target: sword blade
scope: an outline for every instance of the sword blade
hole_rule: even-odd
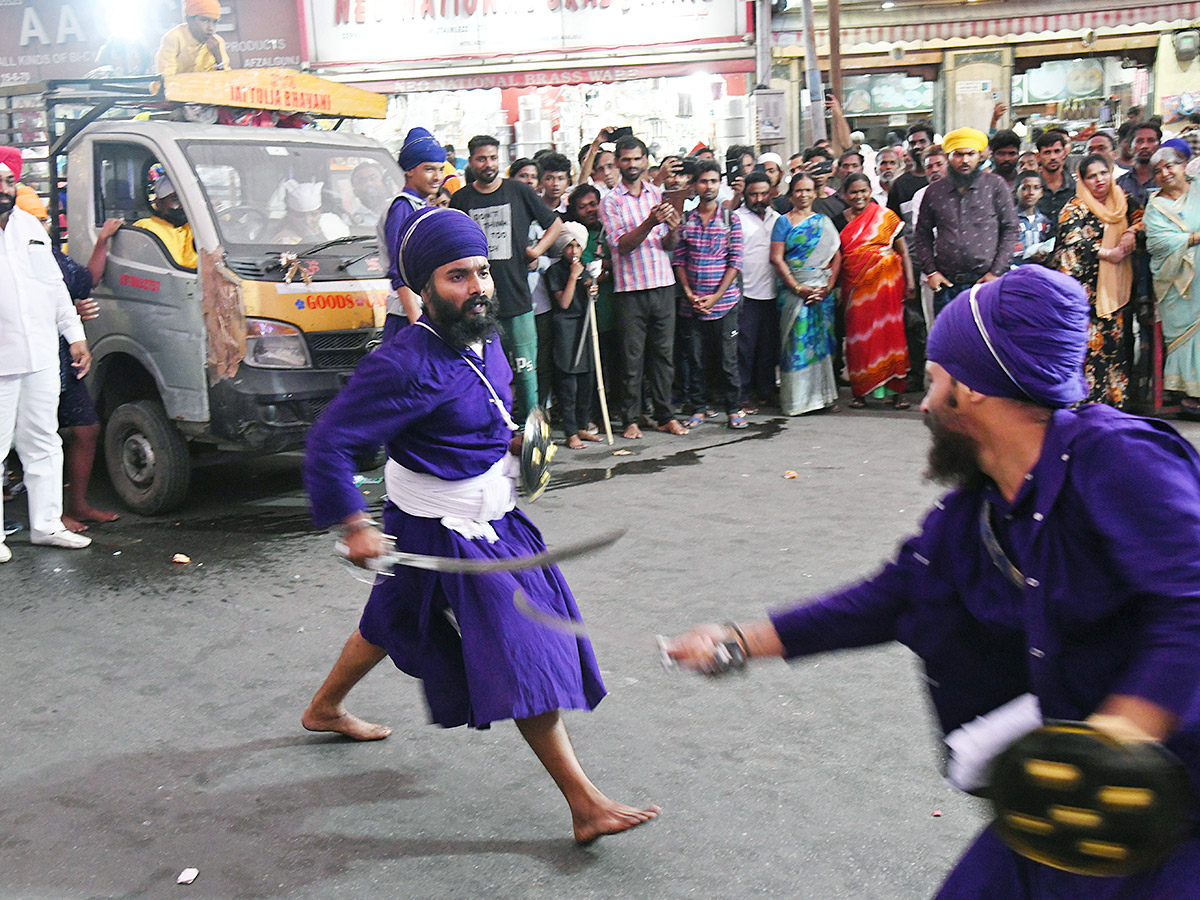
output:
[[[531,621],[540,626],[590,640],[595,634],[635,647],[648,649],[652,647],[660,653],[660,661],[665,668],[671,668],[675,665],[666,654],[664,640],[660,635],[652,638],[644,633],[608,628],[602,626],[589,629],[582,621],[558,616],[534,607],[522,590],[518,588],[514,593],[513,604],[516,610]]]
[[[624,535],[626,529],[616,529],[591,538],[532,555],[498,559],[473,559],[440,557],[395,550],[390,551],[377,558],[371,568],[379,574],[388,574],[393,565],[401,565],[436,572],[468,574],[481,574],[518,571],[543,567],[598,551],[614,543]]]

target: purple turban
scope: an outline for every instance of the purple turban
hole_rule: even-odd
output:
[[[437,268],[460,259],[488,256],[488,242],[482,228],[466,213],[451,208],[426,207],[411,217],[400,232],[398,270],[404,282],[411,290],[419,293]]]
[[[444,163],[446,159],[446,153],[444,147],[438,143],[429,131],[421,127],[413,127],[407,134],[398,156],[398,163],[403,171],[408,172],[424,163]]]
[[[976,391],[990,396],[1029,400],[1046,407],[1063,407],[1086,398],[1089,389],[1082,369],[1087,343],[1090,304],[1081,285],[1069,276],[1037,265],[1024,265],[987,284],[976,286],[958,296],[938,315],[928,337],[927,359],[944,367],[951,376]]]
[[[1160,148],[1170,148],[1175,150],[1182,156],[1185,161],[1189,160],[1192,155],[1192,148],[1188,141],[1182,138],[1173,138],[1161,143]]]

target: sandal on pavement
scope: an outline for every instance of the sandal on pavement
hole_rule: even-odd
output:
[[[737,430],[747,428],[746,415],[740,411],[737,413],[729,415],[728,428]]]
[[[898,396],[892,403],[893,408],[897,410],[906,410],[911,408],[911,404],[901,396]]]
[[[850,409],[863,409],[867,407],[866,399],[859,397],[855,397],[847,404]]]
[[[705,422],[705,417],[698,413],[692,415],[683,422],[684,427],[690,429],[698,427]]]

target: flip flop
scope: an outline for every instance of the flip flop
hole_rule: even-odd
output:
[[[694,414],[683,422],[684,427],[690,429],[698,427],[704,423],[705,419],[703,415],[699,414]]]
[[[728,427],[731,429],[738,430],[747,428],[746,416],[740,412],[729,416]]]
[[[897,399],[890,404],[897,410],[906,410],[911,408],[911,403],[903,399]]]
[[[863,409],[867,407],[865,399],[859,397],[855,397],[846,405],[850,408],[855,409]]]

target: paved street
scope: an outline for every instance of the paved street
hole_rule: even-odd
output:
[[[772,897],[873,900],[927,897],[984,818],[978,805],[946,788],[938,776],[932,723],[909,652],[894,646],[783,665],[764,663],[747,676],[713,682],[661,670],[651,638],[697,621],[743,618],[873,571],[937,493],[920,479],[926,438],[918,413],[850,412],[784,421],[761,416],[742,434],[711,424],[682,440],[653,435],[640,442],[559,454],[555,483],[531,511],[551,545],[620,525],[630,530],[613,548],[564,565],[591,628],[610,694],[594,714],[571,713],[567,720],[585,767],[602,789],[619,799],[664,807],[657,822],[582,850],[573,845],[566,806],[509,722],[482,733],[428,727],[417,683],[384,663],[352,694],[352,709],[396,729],[386,742],[358,745],[301,731],[298,716],[355,623],[367,591],[331,555],[332,539],[307,527],[297,455],[200,472],[185,511],[156,521],[131,517],[98,532],[92,550],[74,553],[29,547],[24,531],[10,539],[15,559],[0,571],[0,624],[7,639],[0,661],[0,897],[7,898],[544,898],[548,900]],[[200,869],[194,885],[174,885],[185,866]],[[170,562],[176,551],[192,557],[188,566]]]

